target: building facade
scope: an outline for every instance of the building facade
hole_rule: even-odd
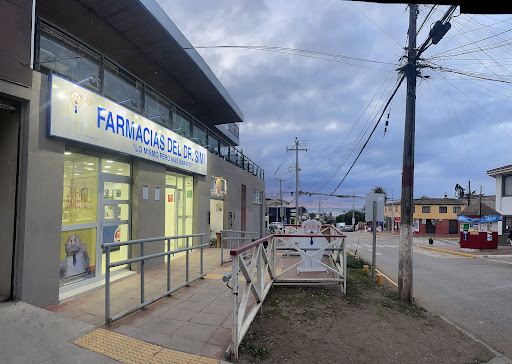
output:
[[[495,178],[496,182],[496,187],[495,210],[499,212],[502,216],[502,221],[498,221],[498,245],[505,245],[508,237],[512,229],[512,165],[507,165],[486,171],[488,176]]]
[[[264,234],[264,170],[236,149],[239,142],[237,123],[244,121],[242,112],[203,60],[154,0],[131,0],[120,2],[109,0],[48,0],[32,1],[0,2],[0,120],[4,130],[1,134],[1,197],[5,207],[1,211],[0,272],[0,295],[4,298],[17,298],[42,307],[58,302],[60,295],[83,291],[104,281],[105,257],[101,243],[155,237],[176,236],[205,233],[205,242],[222,229],[254,231]],[[138,250],[122,247],[112,253],[113,262],[137,256]],[[164,251],[164,243],[146,247],[145,255]],[[121,266],[117,274],[125,274],[136,267]],[[185,239],[175,241],[171,249],[184,247]],[[148,267],[163,263],[163,259],[150,261]],[[199,239],[190,242],[198,245]]]
[[[413,214],[415,233],[438,234],[446,235],[449,234],[457,234],[459,230],[458,228],[457,215],[463,210],[466,205],[465,200],[449,198],[425,198],[413,199]],[[385,206],[385,212],[386,226],[389,231],[394,224],[395,230],[399,230],[399,226],[401,210],[400,201],[392,204],[388,203]]]

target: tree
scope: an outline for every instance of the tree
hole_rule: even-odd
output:
[[[372,194],[373,193],[380,193],[385,195],[385,200],[386,202],[388,198],[387,193],[387,192],[384,187],[378,186],[377,186],[371,189]]]
[[[352,224],[352,210],[349,211],[336,217],[336,223],[344,222],[345,224],[350,225]],[[355,210],[354,215],[356,225],[359,221],[363,221],[365,220],[365,216],[363,212]]]
[[[335,223],[335,219],[331,217],[327,217],[325,220],[325,224],[330,225],[330,224],[334,224]]]
[[[464,198],[468,196],[466,189],[464,189],[461,185],[457,183],[455,186],[455,188],[456,194],[458,198]],[[477,195],[476,194],[476,190],[469,193],[473,196]]]
[[[316,214],[312,212],[310,212],[309,215],[310,219],[314,219],[316,216]]]

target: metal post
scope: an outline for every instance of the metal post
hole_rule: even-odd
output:
[[[141,292],[140,290],[141,298],[141,304],[144,303],[144,267],[145,261],[143,260],[141,260]],[[142,242],[141,245],[141,257],[145,256],[144,255],[144,242]]]
[[[224,245],[224,231],[221,231],[221,240],[220,244],[221,256],[221,265],[225,264],[224,263],[223,255]]]
[[[186,253],[186,282],[190,281],[189,280],[189,250],[187,250]],[[189,237],[187,237],[186,240],[186,247],[189,248]]]
[[[346,288],[347,284],[347,254],[345,238],[343,238],[343,244],[342,242],[343,248],[343,262],[344,278],[343,289],[345,295],[347,292]]]
[[[352,217],[352,221],[353,231],[357,230],[355,228],[355,188],[353,191],[353,202]]]
[[[200,238],[200,246],[201,244],[200,253],[200,273],[202,276],[203,272],[203,249],[204,249],[202,245],[203,245],[203,235],[201,235]]]
[[[372,259],[372,278],[374,279],[376,278],[376,274],[375,270],[376,266],[376,239],[377,221],[376,223],[377,215],[377,201],[373,201],[373,238]]]
[[[415,118],[416,80],[417,75],[416,54],[416,21],[418,13],[418,5],[414,4],[409,4],[410,13],[409,16],[409,31],[408,36],[409,40],[408,49],[408,62],[404,70],[407,81],[406,112],[404,136],[402,182],[401,203],[400,239],[399,254],[398,285],[398,296],[400,301],[412,303],[413,295],[413,289],[412,280],[413,276],[412,251],[412,234],[414,230],[412,214],[413,206],[414,162]]]
[[[106,260],[105,264],[106,268],[105,281],[105,325],[108,325],[110,321],[110,248],[108,245],[106,248],[106,254],[105,258]]]
[[[171,260],[170,255],[171,254],[167,255],[167,291],[170,291],[170,285],[171,287],[170,280],[170,276]],[[167,239],[167,252],[170,252],[170,239]]]

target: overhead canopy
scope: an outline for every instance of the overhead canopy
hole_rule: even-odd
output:
[[[36,15],[41,17],[63,29],[110,58],[174,102],[208,126],[243,121],[243,114],[239,108],[214,74],[198,53],[193,49],[185,49],[193,47],[166,14],[154,0],[37,0],[36,5]]]

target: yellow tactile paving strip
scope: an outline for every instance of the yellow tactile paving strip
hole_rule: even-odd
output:
[[[111,358],[126,364],[166,363],[177,364],[185,363],[190,364],[218,364],[219,360],[199,356],[165,348],[110,331],[102,329],[98,329],[73,342],[77,345]]]

